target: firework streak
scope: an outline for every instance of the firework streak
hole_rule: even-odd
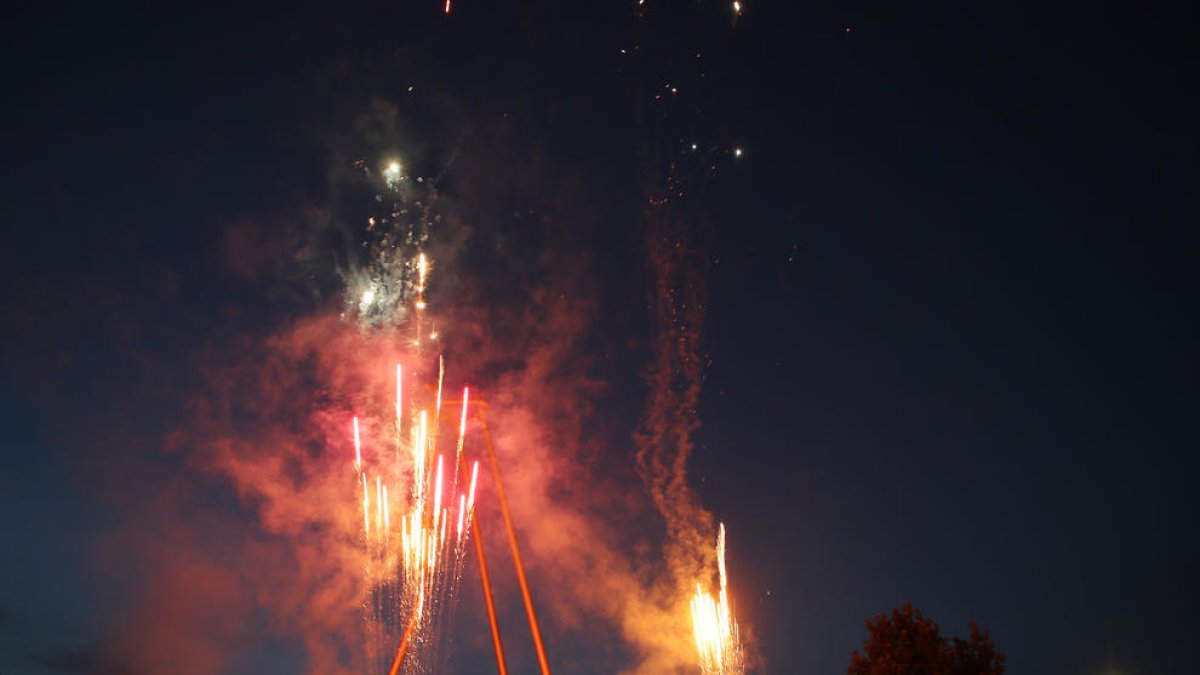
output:
[[[368,593],[364,603],[365,645],[369,672],[412,675],[441,671],[440,637],[452,625],[458,584],[463,573],[467,540],[473,537],[499,674],[507,675],[487,566],[474,507],[479,469],[478,461],[468,462],[465,451],[471,391],[465,387],[460,401],[442,401],[445,362],[438,356],[436,388],[413,385],[422,378],[405,378],[404,365],[397,363],[391,428],[364,445],[364,437],[372,427],[355,416],[351,420],[354,448],[353,471],[362,516],[363,574]],[[430,263],[422,253],[416,259],[414,360],[420,362],[426,304],[425,295]],[[459,410],[456,442],[439,442],[443,408]],[[387,645],[398,645],[394,653],[387,653]]]
[[[691,601],[691,615],[701,671],[705,675],[741,675],[745,668],[737,624],[733,617],[729,607],[725,561],[725,529],[722,522],[719,527],[716,551],[720,584],[717,598],[702,589],[701,583],[697,583],[696,592]]]
[[[391,672],[401,672],[401,661],[407,659],[403,673],[425,672],[436,655],[439,630],[449,621],[465,557],[466,541],[475,528],[474,511],[478,464],[474,462],[468,475],[464,451],[469,392],[464,390],[457,442],[451,449],[438,447],[441,375],[436,399],[432,402],[433,413],[427,408],[406,409],[403,367],[397,366],[395,434],[388,452],[364,453],[361,425],[357,416],[352,421],[355,445],[354,463],[362,509],[363,541],[366,552],[364,575],[371,593],[367,605],[369,658],[379,667],[382,640],[390,641],[401,624],[404,628]],[[388,494],[396,494],[389,482],[404,455],[409,461],[407,511],[393,515],[396,508]]]

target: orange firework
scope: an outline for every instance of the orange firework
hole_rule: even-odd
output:
[[[740,674],[744,672],[744,662],[737,624],[732,615],[729,605],[725,559],[725,530],[722,522],[719,527],[716,551],[720,584],[717,597],[703,590],[701,582],[696,584],[696,592],[691,601],[691,615],[701,671],[705,675]]]

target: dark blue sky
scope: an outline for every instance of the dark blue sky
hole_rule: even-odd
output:
[[[584,10],[571,3],[459,3],[447,22],[433,2],[238,10],[24,6],[5,20],[3,356],[0,390],[6,468],[0,474],[4,550],[0,563],[0,671],[9,673],[117,673],[95,657],[109,614],[134,580],[97,562],[97,540],[138,520],[147,506],[102,485],[113,456],[133,475],[160,476],[175,460],[156,452],[192,385],[191,357],[211,341],[260,327],[307,307],[294,293],[245,288],[221,270],[223,228],[243,218],[279,226],[305,204],[341,204],[325,186],[342,161],[379,147],[355,122],[374,98],[403,101],[410,83],[424,99],[404,109],[427,168],[465,145],[464,176],[534,164],[572,188],[505,177],[494,191],[459,198],[487,237],[503,236],[549,254],[588,249],[599,304],[611,317],[592,339],[610,359],[613,387],[596,412],[621,464],[642,404],[639,382],[648,337],[637,152],[690,138],[747,151],[693,188],[702,218],[694,233],[710,289],[704,341],[708,359],[692,477],[705,505],[730,526],[730,565],[741,616],[758,634],[770,673],[839,673],[865,634],[862,619],[908,600],[955,634],[973,617],[991,630],[1013,673],[1188,673],[1197,624],[1200,510],[1194,497],[1200,234],[1196,15],[1109,4],[1066,7],[751,2],[735,29],[722,3],[657,3],[642,21],[625,2]],[[295,646],[273,637],[240,657],[239,672],[296,673]],[[694,83],[663,116],[650,102],[649,82]],[[517,214],[547,205],[569,226],[548,237]],[[619,48],[649,44],[643,61],[621,60]],[[494,302],[510,302],[512,289],[497,280]],[[703,66],[683,62],[692,49],[705,53]],[[219,492],[211,508],[237,512]]]

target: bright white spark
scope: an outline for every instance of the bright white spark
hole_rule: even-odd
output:
[[[400,163],[397,161],[393,161],[388,164],[383,173],[385,180],[390,188],[395,189],[402,178],[401,172],[402,170]]]

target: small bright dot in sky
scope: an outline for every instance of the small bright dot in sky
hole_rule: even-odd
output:
[[[734,0],[732,4],[733,10],[735,13],[740,14],[742,9],[741,3],[737,0]]]
[[[374,301],[375,295],[374,289],[369,289],[363,293],[361,301],[364,306],[369,305]]]
[[[734,149],[734,156],[738,158],[740,158],[741,157],[743,153],[743,149],[739,147]]]
[[[691,149],[694,151],[697,150],[698,146],[696,143],[692,143],[691,145]]]

